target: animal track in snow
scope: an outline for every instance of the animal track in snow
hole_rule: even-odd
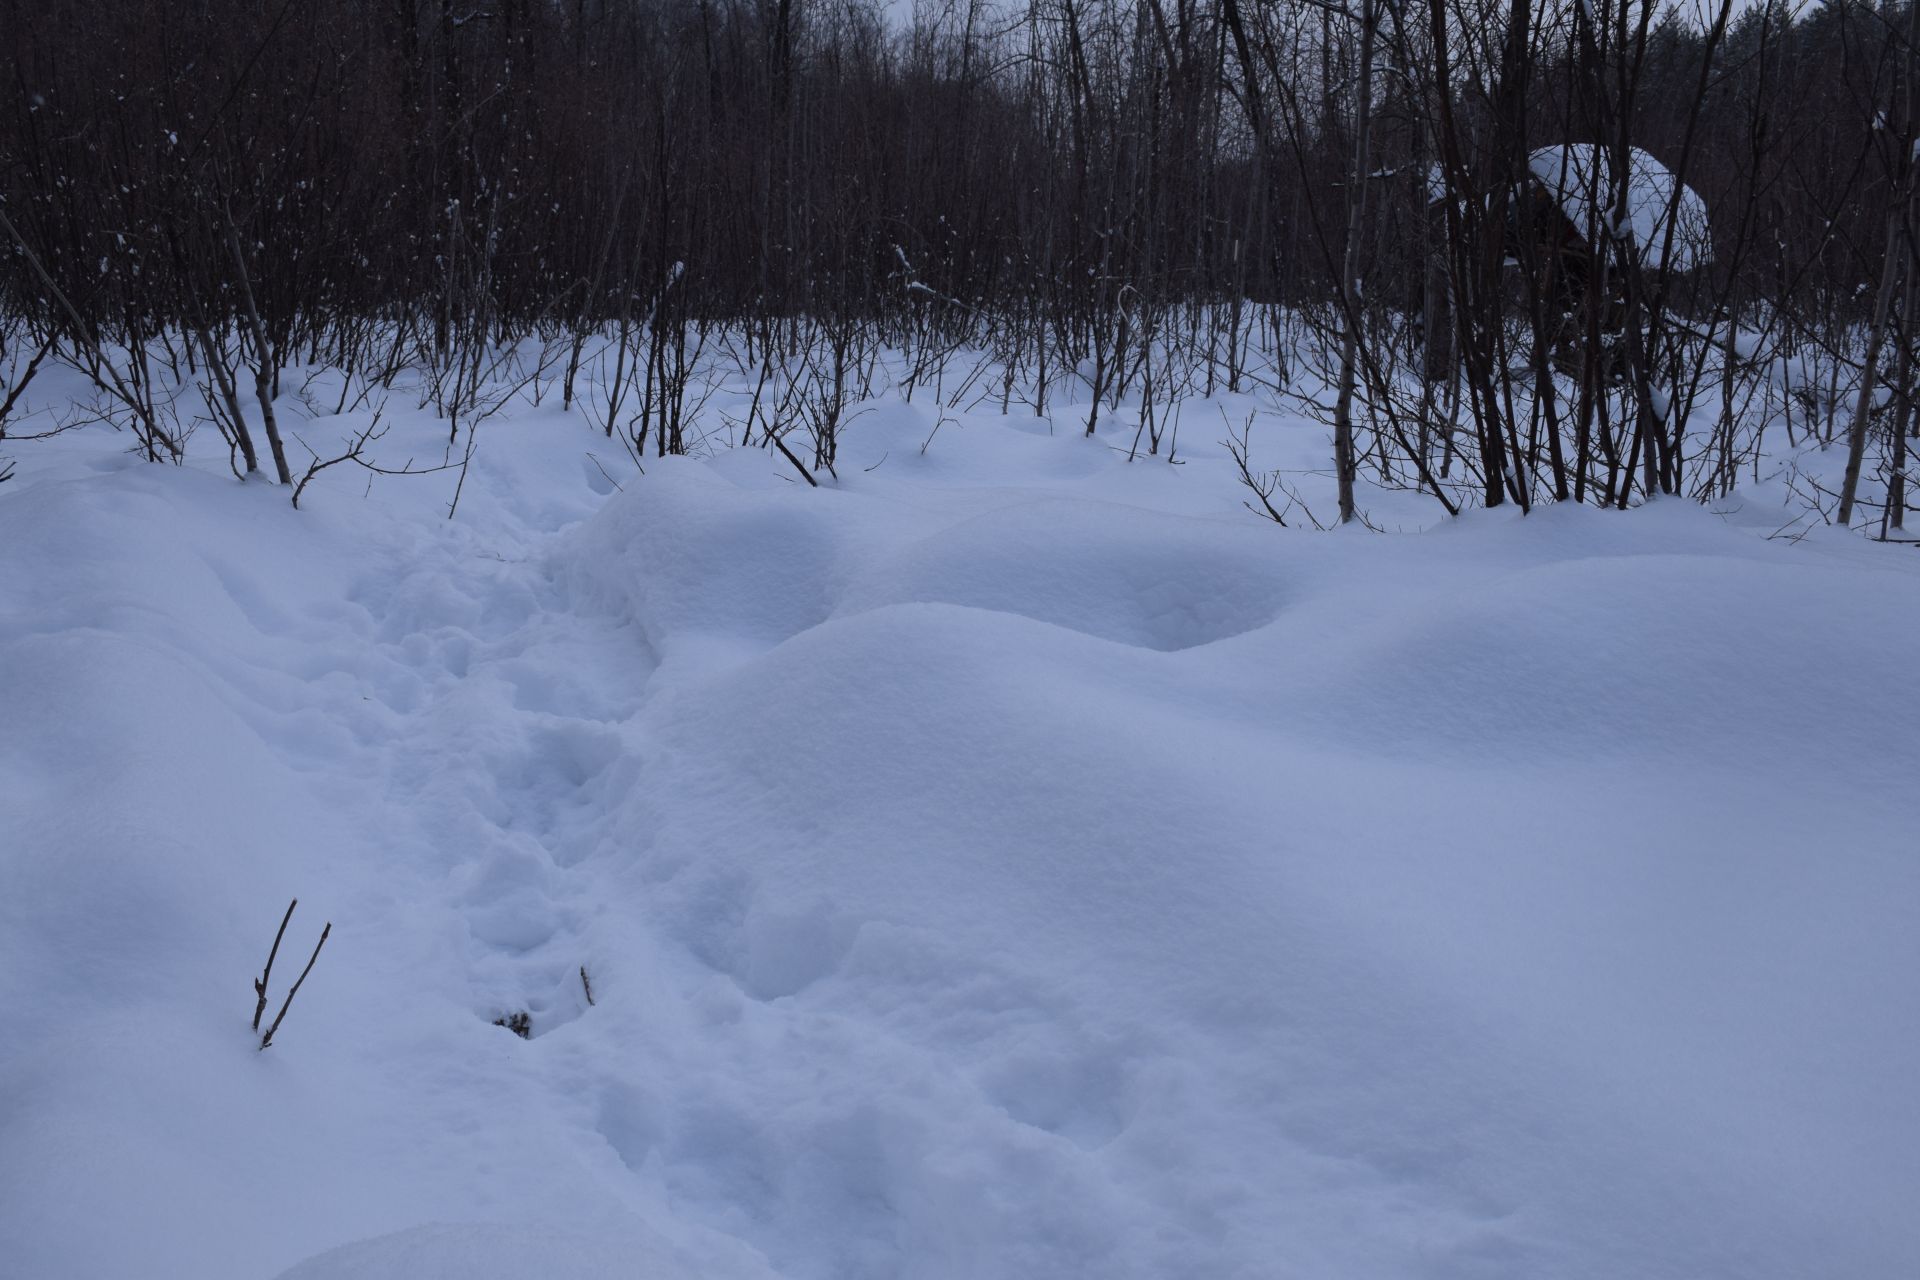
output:
[[[629,1171],[639,1173],[644,1168],[650,1155],[662,1143],[667,1127],[667,1121],[660,1102],[640,1086],[624,1080],[610,1082],[603,1088],[598,1101],[595,1122],[598,1131]]]
[[[991,1065],[982,1075],[982,1090],[1013,1119],[1025,1125],[1061,1136],[1090,1151],[1105,1146],[1123,1131],[1127,1123],[1121,1107],[1124,1081],[1118,1058],[1100,1053],[1037,1046],[1023,1049]]]
[[[860,927],[857,922],[842,915],[823,902],[799,912],[760,908],[749,912],[745,924],[745,949],[743,970],[737,975],[746,991],[762,1001],[795,995],[836,972],[852,948]]]

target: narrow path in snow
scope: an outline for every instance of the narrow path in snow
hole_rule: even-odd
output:
[[[585,928],[599,907],[592,874],[580,866],[604,848],[609,786],[639,786],[628,739],[648,672],[645,654],[609,620],[575,610],[543,568],[546,550],[538,542],[514,562],[502,561],[457,544],[398,574],[385,565],[366,576],[355,599],[378,618],[376,660],[398,672],[395,736],[382,745],[386,805],[412,825],[468,935],[467,957],[476,1015],[491,1019],[527,1013],[534,1038],[551,1033],[588,1009],[581,973],[592,957]]]

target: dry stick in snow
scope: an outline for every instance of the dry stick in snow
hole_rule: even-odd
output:
[[[280,1011],[262,1039],[259,1049],[263,1050],[269,1046],[275,1033],[290,1007],[291,1003],[317,959],[319,953],[330,933],[331,926],[329,921],[324,927],[313,953],[299,977],[289,991]]]
[[[286,486],[293,483],[273,407],[273,358],[255,302],[239,233],[229,214],[225,216],[226,237],[233,259],[243,305],[242,319],[255,351],[255,375],[256,395],[262,414],[264,431],[267,436],[279,483]]]
[[[1364,0],[1361,21],[1361,47],[1353,147],[1353,187],[1349,197],[1347,234],[1341,276],[1343,311],[1342,352],[1334,423],[1339,519],[1343,525],[1355,517],[1354,482],[1356,464],[1352,423],[1352,410],[1358,373],[1359,326],[1361,322],[1360,275],[1361,232],[1365,224],[1368,192],[1373,57],[1377,19],[1375,0]]]
[[[1849,444],[1838,515],[1839,522],[1844,528],[1851,524],[1874,397],[1875,387],[1892,298],[1901,286],[1905,267],[1900,254],[1900,239],[1897,213],[1891,213],[1889,219],[1882,276],[1876,295],[1873,316],[1849,438]]]
[[[297,897],[291,901],[277,932],[262,974],[254,983],[257,999],[256,1009],[252,1020],[252,1030],[257,1032],[267,1001],[266,992],[272,966],[285,931],[297,904]]]
[[[258,471],[257,453],[240,407],[234,380],[226,366],[223,352],[216,349],[204,322],[196,318],[191,329],[202,349],[209,373],[209,402],[213,388],[217,388],[232,425],[233,437],[243,456],[248,476]]]
[[[800,473],[806,480],[811,487],[818,487],[819,483],[815,477],[784,443],[777,435],[771,435],[770,438],[775,446]]]

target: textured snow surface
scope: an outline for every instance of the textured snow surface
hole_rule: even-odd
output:
[[[808,491],[759,450],[600,471],[607,443],[555,410],[490,423],[456,521],[439,482],[326,475],[297,514],[272,487],[118,458],[79,436],[23,447],[0,512],[0,1272],[21,1277],[924,1279],[1473,1277],[1904,1279],[1920,1273],[1920,696],[1920,565],[1911,552],[1824,533],[1791,544],[1691,505],[1476,515],[1425,533],[1318,535],[1253,520],[1218,449],[1196,432],[1182,467],[989,414],[940,428],[930,410],[888,401],[848,434],[837,485]],[[334,932],[270,1051],[254,1051],[251,980],[293,895],[274,1002],[329,919]],[[426,454],[440,424],[397,416]],[[1321,431],[1271,422],[1317,458]],[[529,1041],[490,1024],[527,1010]]]

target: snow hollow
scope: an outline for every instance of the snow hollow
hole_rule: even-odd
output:
[[[96,430],[18,446],[0,512],[0,1268],[24,1280],[413,1277],[712,1280],[1360,1280],[1430,1277],[1909,1280],[1920,1273],[1920,695],[1920,559],[1837,531],[1769,539],[1788,518],[1764,487],[1719,504],[1474,513],[1438,526],[1403,494],[1362,495],[1385,533],[1284,528],[1250,516],[1228,452],[1191,406],[1178,462],[1126,456],[1134,425],[1119,413],[1092,439],[992,407],[964,415],[888,393],[845,426],[835,480],[810,489],[776,452],[731,448],[716,401],[698,457],[633,462],[556,404],[514,406],[486,422],[453,520],[450,475],[378,479],[344,466],[319,475],[295,512],[279,487],[230,479],[216,440],[178,467],[140,463]],[[268,1050],[248,1025],[273,930],[298,897],[271,979],[271,1017],[327,922],[332,932]],[[1265,408],[1253,434],[1270,467],[1317,466],[1325,429]],[[434,456],[446,426],[394,398],[387,456]],[[314,446],[367,424],[365,412],[294,423]]]

